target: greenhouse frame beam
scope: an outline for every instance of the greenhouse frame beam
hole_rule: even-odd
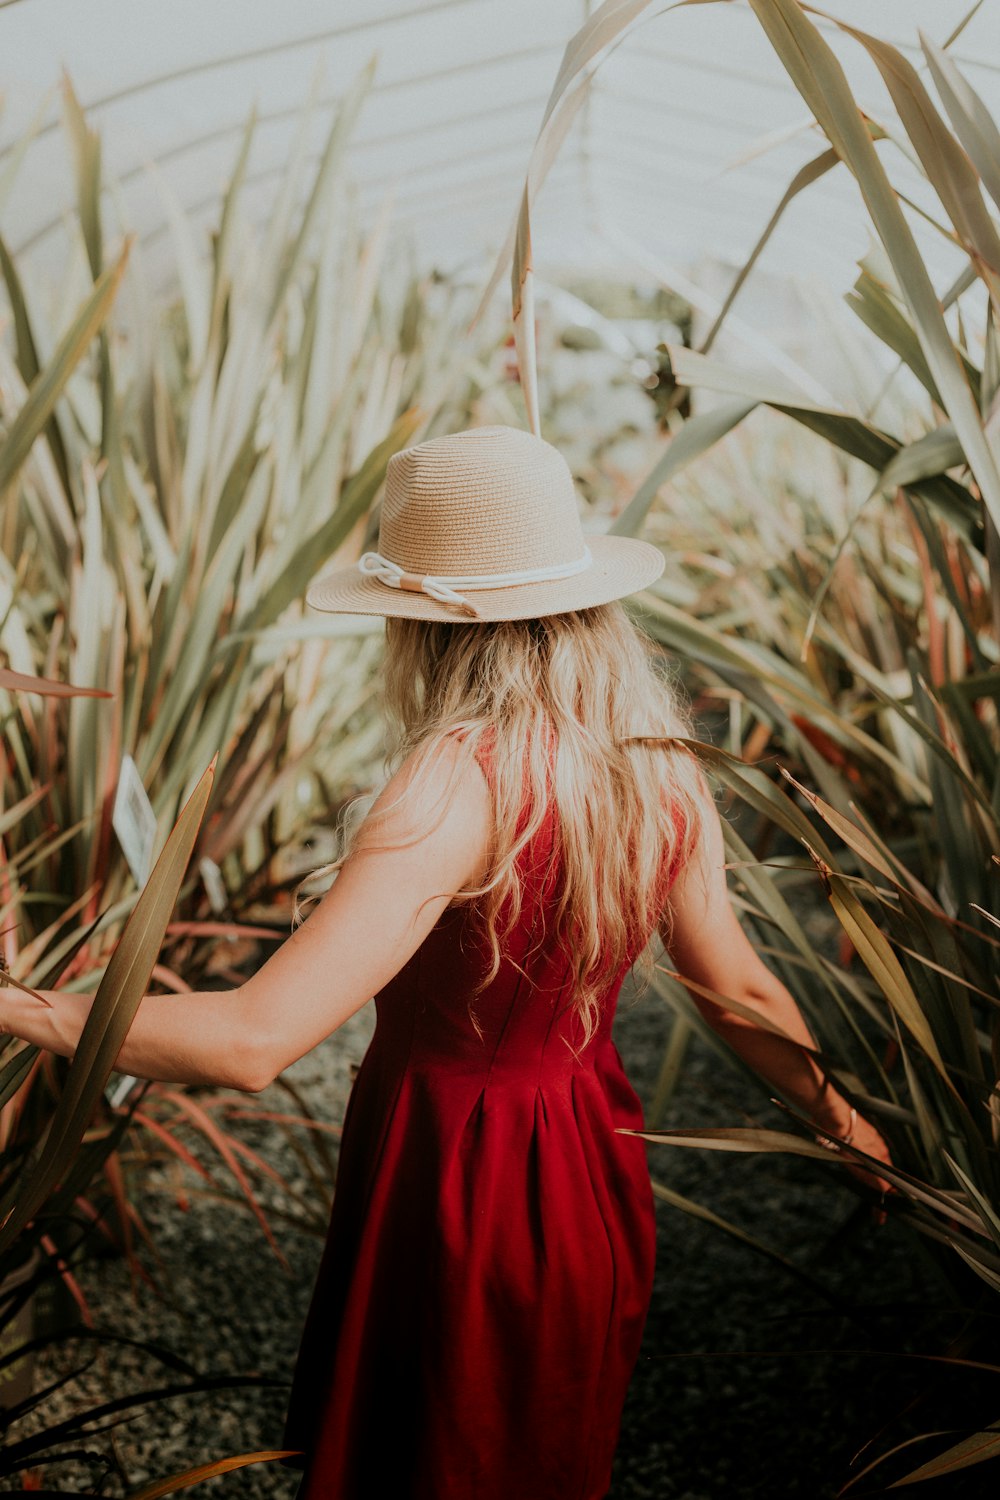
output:
[[[237,136],[247,127],[245,119],[188,139],[160,153],[145,157],[112,177],[115,184],[125,185],[146,173],[150,164],[159,166],[182,157],[189,152],[231,136]],[[453,115],[443,120],[418,124],[403,130],[351,141],[351,152],[380,147],[436,130],[452,129],[465,123],[467,115]],[[27,252],[64,222],[60,216],[51,218],[35,228],[30,236],[16,245],[16,254]],[[483,109],[476,118],[490,117],[539,104],[536,95],[526,99]],[[257,116],[257,123],[271,124],[278,120],[295,119],[302,113],[303,105],[299,105]],[[316,102],[315,109],[338,105],[344,94],[338,93]],[[103,184],[103,192],[109,191],[109,184]]]
[[[481,161],[485,156],[516,152],[519,164],[523,162],[533,140],[533,136],[528,142],[503,143],[478,153],[476,160]],[[258,186],[287,171],[287,162],[281,162],[245,176],[244,185],[248,187]],[[412,170],[389,177],[371,178],[359,185],[361,194],[370,189],[382,189],[403,177],[410,178],[415,174]],[[192,215],[199,214],[221,201],[217,190],[191,204],[183,205],[185,213]],[[169,229],[168,221],[162,220],[138,236],[145,244],[153,240]],[[395,193],[393,203],[404,203],[414,196],[427,197],[427,187],[424,183],[410,192]],[[512,211],[516,205],[516,195],[523,173],[517,168],[512,168],[510,180]],[[451,159],[453,165],[469,165],[468,153],[463,153]],[[477,171],[475,176],[460,180],[476,184],[482,175]],[[314,164],[319,161],[322,152],[315,152],[307,160]],[[448,191],[457,184],[446,184]],[[432,203],[427,206],[432,210],[436,205]],[[562,172],[567,170],[565,163]]]
[[[389,78],[382,83],[373,83],[369,90],[369,98],[402,89],[418,89],[483,68],[493,68],[504,63],[515,63],[532,61],[542,51],[555,51],[559,44],[554,42],[552,46],[518,46],[509,52],[497,52],[490,57],[471,57],[460,63],[453,63],[447,68],[437,68],[426,74],[407,74],[400,78]],[[246,126],[246,116],[234,123],[216,127],[198,136],[190,136],[177,147],[172,145],[149,160],[165,160],[192,145],[197,145],[229,132],[237,132]],[[104,98],[78,102],[82,111],[100,110],[119,97],[109,95]],[[57,117],[40,127],[34,138],[38,139],[60,129],[61,120]],[[0,146],[0,162],[18,146],[16,139]],[[258,116],[263,120],[281,116],[287,111],[273,111]],[[346,85],[338,94],[326,96],[332,102],[339,102],[346,94]],[[538,96],[538,114],[544,107],[544,99]],[[302,105],[296,105],[289,113],[294,114]],[[469,0],[462,0],[463,5],[468,5]]]
[[[418,0],[406,9],[379,17],[350,21],[302,36],[265,44],[255,48],[193,63],[139,80],[92,101],[87,107],[99,108],[165,84],[203,73],[307,47],[345,35],[422,17],[434,12],[457,8],[475,0]]]

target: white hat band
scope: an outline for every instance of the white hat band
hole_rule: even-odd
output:
[[[364,576],[372,576],[390,587],[424,593],[440,602],[456,605],[475,617],[480,618],[479,610],[458,591],[490,589],[513,585],[557,580],[578,574],[591,567],[593,559],[589,548],[585,547],[583,556],[571,562],[522,571],[472,575],[422,575],[408,572],[377,551],[365,552],[358,560],[357,567]]]

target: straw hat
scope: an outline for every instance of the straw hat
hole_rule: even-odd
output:
[[[388,462],[377,550],[315,581],[306,593],[307,603],[318,610],[464,622],[528,618],[590,607],[633,593],[657,579],[666,564],[659,550],[639,540],[608,536],[583,536],[575,487],[566,461],[554,446],[524,430],[494,424],[434,438],[399,451]]]

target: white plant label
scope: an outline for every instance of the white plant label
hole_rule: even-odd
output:
[[[199,865],[211,909],[217,916],[226,910],[228,900],[228,893],[221,870],[217,863],[206,855],[199,860]]]
[[[142,889],[149,877],[152,867],[157,828],[156,818],[133,758],[127,753],[122,760],[112,816],[112,824],[136,884]],[[108,1082],[105,1093],[113,1109],[124,1103],[138,1079],[123,1072]]]
[[[122,760],[112,817],[112,824],[134,879],[141,890],[150,874],[157,829],[155,814],[132,757],[127,753]]]

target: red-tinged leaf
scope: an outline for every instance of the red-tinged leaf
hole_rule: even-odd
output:
[[[103,1214],[99,1214],[86,1197],[77,1194],[75,1206],[90,1219],[94,1226],[116,1250],[120,1249],[120,1243],[107,1223]],[[156,1257],[162,1261],[151,1234],[134,1205],[126,1199],[126,1209],[130,1218],[144,1241]],[[157,1285],[137,1256],[133,1254],[129,1259],[130,1273],[137,1275],[153,1290],[158,1291]]]
[[[20,823],[25,815],[34,807],[47,796],[51,789],[52,783],[47,782],[35,787],[18,802],[4,811],[0,817],[0,833]]]
[[[837,961],[840,967],[845,970],[849,969],[856,950],[848,934],[841,929],[837,935]]]
[[[166,1144],[173,1154],[207,1181],[212,1182],[211,1175],[203,1165],[193,1154],[168,1128],[151,1116],[137,1109],[133,1113],[132,1118],[134,1122],[142,1124]]]
[[[232,1149],[253,1165],[265,1176],[269,1178],[291,1197],[298,1196],[293,1191],[285,1178],[268,1162],[244,1142],[230,1136],[229,1141]]]
[[[71,1295],[79,1307],[84,1324],[92,1329],[95,1325],[88,1304],[76,1278],[67,1265],[50,1236],[43,1233],[40,1237],[40,1245],[55,1262],[58,1272]]]
[[[38,933],[36,937],[22,948],[21,959],[25,972],[32,972],[37,965],[52,946],[60,928],[74,921],[100,888],[100,881],[95,881],[92,886],[66,908],[59,917]],[[77,827],[82,827],[85,820],[81,820]]]
[[[208,1113],[194,1100],[174,1090],[164,1090],[163,1097],[170,1099],[192,1119],[215,1146],[235,1177],[277,1258],[285,1270],[289,1269],[287,1260],[277,1243],[267,1219],[254,1193],[251,1185],[237,1159],[230,1140]]]
[[[233,1106],[226,1112],[230,1118],[245,1118],[291,1125],[298,1125],[308,1129],[329,1133],[339,1138],[342,1134],[342,1126],[328,1122],[315,1120],[305,1116],[282,1113],[273,1111],[248,1109]]]
[[[845,750],[818,726],[800,714],[794,712],[789,716],[800,732],[827,762],[839,770],[847,779],[857,783],[864,783],[864,778],[859,768]]]
[[[263,1450],[237,1455],[195,1467],[166,1479],[158,1480],[130,1494],[126,1500],[157,1500],[180,1489],[190,1487],[214,1476],[256,1463],[272,1461],[300,1454],[302,1450]]]
[[[111,1189],[120,1227],[124,1252],[131,1267],[133,1260],[132,1227],[128,1212],[128,1201],[125,1191],[120,1161],[117,1151],[113,1151],[108,1154],[104,1164],[105,1174]]]
[[[182,882],[212,786],[218,756],[214,757],[189,797],[133,909],[109,961],[90,1008],[55,1111],[49,1123],[38,1159],[25,1183],[18,1182],[19,1194],[0,1228],[0,1252],[10,1246],[69,1170],[143,996]]]
[[[153,966],[151,973],[151,979],[157,980],[175,993],[186,994],[191,992],[191,987],[177,972],[166,965],[158,963]]]
[[[169,923],[166,929],[167,936],[222,936],[245,937],[282,941],[287,933],[273,928],[249,925],[236,922],[218,922],[206,920],[185,920]]]
[[[11,691],[30,692],[35,694],[62,698],[83,697],[112,698],[116,695],[110,691],[97,688],[89,688],[20,673],[7,668],[0,668],[0,687]]]
[[[8,970],[0,965],[0,983],[13,987],[33,997],[38,1003],[46,1008],[53,1008],[52,1003],[41,994],[20,981]]]

